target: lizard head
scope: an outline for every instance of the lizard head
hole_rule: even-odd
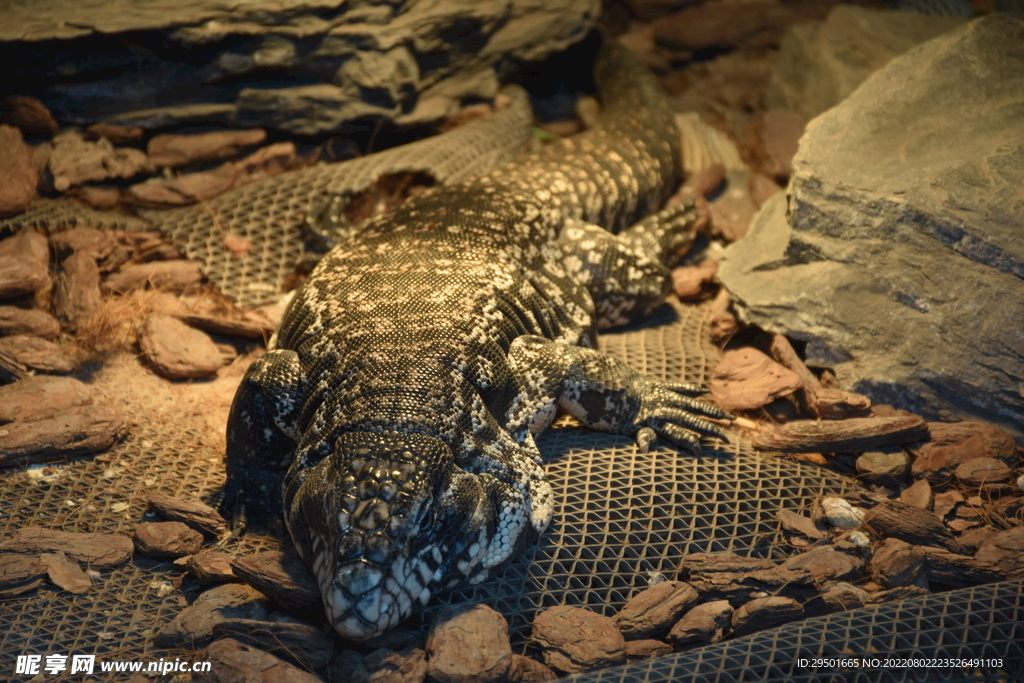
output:
[[[420,434],[353,432],[338,437],[333,453],[309,470],[287,503],[289,528],[297,549],[316,575],[327,614],[337,632],[347,639],[362,640],[375,637],[409,617],[417,606],[425,605],[435,590],[470,577],[483,559],[492,507],[476,477],[457,466],[448,445],[436,438]]]

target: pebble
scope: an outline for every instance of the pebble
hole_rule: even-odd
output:
[[[486,605],[465,605],[442,607],[430,628],[426,645],[428,659],[427,674],[436,683],[500,683],[506,680],[513,661],[507,622],[503,616]]]
[[[543,654],[545,664],[555,670],[564,673],[590,671],[626,662],[625,640],[611,619],[586,609],[570,606],[556,606],[543,611],[534,619],[532,636]]]

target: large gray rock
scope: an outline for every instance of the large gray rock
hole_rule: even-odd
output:
[[[845,4],[835,6],[824,22],[805,22],[792,26],[783,38],[765,98],[769,109],[790,109],[810,119],[839,103],[854,91],[869,75],[912,47],[964,24],[966,20],[956,17],[927,15],[914,12],[874,9]]]
[[[749,321],[806,341],[809,364],[833,367],[844,385],[881,403],[892,403],[935,419],[982,419],[996,422],[1020,438],[1024,424],[1024,194],[1024,17],[1002,14],[981,18],[907,52],[873,75],[847,100],[811,122],[800,144],[787,197],[775,196],[754,219],[750,235],[728,249],[719,274]]]

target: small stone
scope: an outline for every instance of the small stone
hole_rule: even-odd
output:
[[[754,410],[782,396],[791,394],[802,386],[798,377],[791,371],[776,362],[760,351],[751,347],[744,347],[726,351],[714,371],[711,381],[712,395],[719,406],[728,411]]]
[[[56,318],[43,310],[22,308],[16,306],[0,305],[0,336],[13,335],[27,335],[39,337],[49,340],[55,340],[60,335],[60,325]]]
[[[931,509],[933,502],[933,495],[931,486],[927,479],[919,479],[901,493],[900,497],[900,501],[922,509]]]
[[[93,568],[116,568],[132,557],[133,545],[131,539],[126,536],[114,534],[67,532],[36,527],[23,527],[15,530],[7,539],[0,541],[0,552],[11,553],[53,553],[62,552],[70,559]]]
[[[42,146],[48,148],[47,168],[53,181],[53,188],[63,193],[71,187],[86,183],[118,178],[126,179],[145,172],[154,170],[145,153],[139,150],[128,148],[114,148],[110,141],[102,138],[96,141],[87,141],[81,131],[72,129],[54,136],[53,141]]]
[[[678,620],[680,616],[694,605],[699,599],[698,593],[689,584],[679,581],[665,581],[644,590],[632,597],[612,620],[625,640],[638,640],[652,638],[665,632]]]
[[[55,416],[62,411],[91,403],[92,397],[89,388],[79,380],[68,377],[56,377],[44,375],[36,375],[13,383],[0,386],[0,424],[16,421],[30,421],[42,418]]]
[[[87,132],[98,138],[102,137],[117,145],[131,145],[141,140],[144,134],[144,129],[138,126],[130,126],[102,123],[95,123],[87,127]]]
[[[29,421],[18,421],[7,424],[0,431],[0,467],[37,462],[50,462],[106,450],[126,436],[132,425],[117,408],[106,405],[81,405],[60,411],[48,417],[37,417]]]
[[[15,127],[26,134],[43,135],[52,135],[58,132],[60,126],[47,107],[39,100],[33,97],[21,95],[11,95],[0,99],[0,123]],[[0,143],[0,148],[4,147]]]
[[[35,292],[49,283],[49,244],[44,236],[32,230],[23,230],[17,234],[0,241],[0,299],[18,297]]]
[[[198,261],[178,260],[171,260],[148,263],[127,265],[108,276],[104,284],[109,291],[119,294],[123,294],[135,289],[149,287],[171,292],[179,292],[199,284],[203,281],[202,263]]]
[[[322,683],[320,678],[255,647],[250,646],[229,637],[212,643],[203,653],[203,660],[211,662],[211,671],[200,678],[192,678],[199,683],[238,683],[244,681],[258,681],[262,683]]]
[[[506,680],[512,663],[512,655],[507,622],[504,617],[486,605],[465,605],[456,607],[450,606],[441,609],[431,627],[426,646],[428,658],[427,672],[431,679],[440,683],[498,683]]]
[[[589,610],[570,606],[556,606],[543,611],[534,620],[532,638],[542,650],[545,662],[551,668],[564,673],[590,671],[626,662],[625,640],[616,628],[612,620]]]
[[[11,335],[4,337],[0,337],[0,352],[4,353],[26,367],[42,372],[61,374],[72,372],[79,366],[61,347],[53,342],[37,337],[26,335]]]
[[[889,538],[882,541],[876,548],[870,564],[871,572],[875,581],[886,588],[891,588],[913,584],[924,569],[925,563],[924,554],[915,546],[895,538]]]
[[[512,664],[509,672],[508,683],[548,683],[556,680],[558,677],[552,670],[543,664],[533,659],[517,654],[512,654]]]
[[[955,471],[955,475],[961,484],[970,488],[979,488],[989,484],[1009,482],[1012,478],[1010,469],[1004,462],[991,458],[983,457],[970,460],[959,465]]]
[[[898,486],[908,473],[910,465],[909,458],[902,448],[896,447],[889,448],[866,452],[859,456],[856,462],[856,467],[859,477],[869,484],[893,488]]]
[[[232,567],[236,576],[261,591],[286,610],[302,613],[313,612],[322,612],[323,608],[319,586],[316,579],[304,561],[295,552],[265,551],[259,553],[233,558]]]
[[[727,600],[719,600],[700,604],[688,611],[670,630],[668,638],[676,650],[692,645],[715,643],[722,639],[726,630],[730,628],[732,617],[734,611]]]
[[[205,378],[214,376],[223,364],[222,357],[216,346],[208,335],[185,324],[173,317],[164,315],[151,315],[140,338],[140,346],[144,355],[157,374],[168,379],[176,380]]]
[[[147,152],[152,163],[157,166],[179,167],[201,162],[219,161],[237,156],[242,148],[257,145],[266,139],[266,132],[260,128],[250,130],[230,130],[188,135],[184,134],[163,134],[152,137],[147,146]]]
[[[35,197],[39,178],[38,172],[33,162],[34,152],[33,148],[25,143],[20,130],[8,125],[0,124],[0,216],[16,214],[24,209]]]
[[[655,639],[627,640],[625,644],[625,649],[628,661],[635,661],[659,656],[667,654],[673,651],[673,647],[666,643]]]
[[[858,528],[863,523],[865,515],[863,511],[841,498],[833,496],[826,496],[819,501],[824,518],[834,527],[847,530]]]
[[[732,616],[732,622],[733,632],[737,635],[747,634],[794,620],[803,617],[803,608],[799,602],[791,598],[776,596],[753,599],[736,609]]]
[[[252,587],[240,584],[225,584],[213,588],[203,593],[189,606],[177,614],[172,621],[161,627],[152,640],[158,647],[175,648],[195,648],[204,646],[212,641],[212,632],[214,625],[228,619],[249,619],[266,622],[268,614],[266,597]]]
[[[43,553],[38,557],[47,566],[47,574],[52,582],[63,589],[78,594],[88,592],[92,586],[92,580],[76,563],[68,559],[64,552],[59,551],[55,553]]]
[[[61,270],[54,281],[53,298],[54,309],[57,315],[70,329],[74,330],[97,313],[102,305],[102,295],[100,289],[100,272],[96,261],[86,250],[76,252],[64,259]]]
[[[234,558],[232,555],[215,551],[201,551],[189,557],[186,567],[189,572],[195,577],[199,584],[204,585],[239,581],[233,571],[231,563]]]
[[[677,297],[684,300],[700,297],[711,290],[718,267],[718,261],[708,259],[697,266],[681,266],[673,269],[671,273],[673,291]]]
[[[140,524],[136,529],[133,540],[136,548],[141,554],[153,557],[179,557],[193,554],[199,551],[203,541],[202,535],[181,522],[153,522]]]

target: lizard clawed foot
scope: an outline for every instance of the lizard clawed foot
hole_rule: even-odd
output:
[[[688,383],[666,383],[648,380],[643,402],[635,424],[640,427],[636,433],[636,440],[641,452],[647,452],[658,435],[698,455],[702,454],[699,436],[715,437],[728,442],[728,437],[719,426],[707,418],[718,420],[734,420],[736,417],[710,402],[693,397],[707,392],[707,388],[700,385]]]

